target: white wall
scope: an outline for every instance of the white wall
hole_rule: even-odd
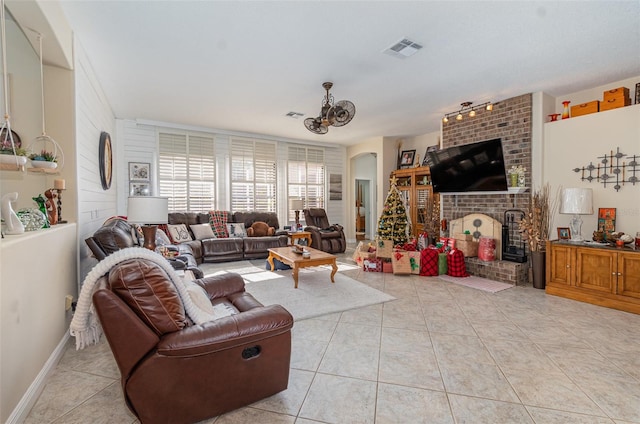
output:
[[[0,279],[2,283],[0,290],[0,391],[1,395],[0,410],[0,422],[21,422],[19,418],[8,420],[9,415],[24,417],[37,398],[44,383],[34,384],[37,376],[43,374],[43,368],[67,332],[71,314],[65,311],[65,296],[76,292],[76,224],[62,224],[53,227],[6,238],[0,242]]]
[[[81,282],[89,271],[97,262],[91,254],[84,240],[95,232],[107,218],[116,215],[116,195],[119,189],[120,174],[126,172],[127,163],[119,160],[122,143],[115,132],[115,117],[79,40],[74,39],[75,93],[75,111],[76,123],[75,128],[77,172],[78,219],[79,259],[79,276]],[[109,190],[103,190],[101,183],[98,163],[100,134],[104,130],[111,135],[112,147],[114,152],[112,184]]]
[[[591,182],[581,180],[582,172],[576,173],[572,169],[586,167],[591,163],[597,165],[601,159],[597,158],[619,149],[623,154],[640,156],[640,105],[626,107],[545,124],[543,171],[543,180],[550,183],[553,194],[560,187],[592,188],[593,194],[594,215],[581,216],[583,220],[582,235],[585,239],[591,239],[592,233],[597,227],[597,208],[613,207],[617,209],[616,230],[634,235],[640,228],[640,184],[625,184],[618,192],[608,183],[606,188],[602,183],[595,180]],[[555,235],[555,227],[568,227],[571,216],[556,214],[551,233]],[[631,159],[627,156],[624,160],[628,163]],[[625,175],[629,178],[629,170]],[[640,179],[640,171],[636,174]]]

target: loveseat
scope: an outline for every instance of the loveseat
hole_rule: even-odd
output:
[[[278,219],[276,213],[264,212],[243,211],[234,213],[226,212],[222,215],[227,215],[227,224],[242,224],[245,230],[251,227],[255,222],[265,222],[269,228],[273,228],[274,235],[258,236],[253,237],[230,234],[225,237],[220,237],[220,233],[211,237],[199,237],[194,232],[194,225],[203,224],[211,225],[212,214],[208,213],[188,212],[173,212],[169,214],[168,221],[170,225],[184,224],[187,229],[192,240],[180,243],[190,246],[195,258],[198,263],[207,262],[219,262],[248,259],[258,259],[268,257],[268,248],[282,247],[288,245],[288,237],[286,232],[280,231]]]

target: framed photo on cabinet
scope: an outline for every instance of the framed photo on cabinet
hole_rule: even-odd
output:
[[[561,240],[569,240],[571,237],[570,227],[558,227],[557,229],[558,235],[558,239]]]

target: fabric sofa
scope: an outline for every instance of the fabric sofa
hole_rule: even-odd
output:
[[[243,277],[234,273],[207,277],[193,282],[201,287],[203,301],[234,310],[235,314],[199,324],[190,323],[188,311],[176,289],[158,265],[144,259],[131,259],[114,266],[107,275],[108,286],[94,291],[93,301],[104,332],[121,373],[121,384],[126,404],[142,423],[190,423],[204,420],[252,403],[286,389],[288,384],[293,317],[280,305],[264,306],[245,291]]]
[[[228,223],[243,224],[244,228],[250,228],[255,222],[263,222],[275,229],[275,235],[271,236],[243,237],[237,237],[231,236],[222,238],[218,237],[197,239],[191,228],[191,225],[204,224],[209,224],[211,219],[211,213],[185,212],[174,212],[169,214],[168,221],[170,225],[183,224],[189,229],[192,240],[181,243],[188,245],[193,252],[195,258],[198,263],[207,262],[220,262],[247,259],[258,259],[267,257],[269,248],[288,246],[288,237],[286,232],[280,231],[278,219],[275,213],[252,211],[243,211],[232,213],[226,212]]]

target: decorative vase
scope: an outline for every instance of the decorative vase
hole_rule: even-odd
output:
[[[566,119],[570,118],[570,114],[569,107],[570,101],[564,101],[562,102],[563,106],[562,119]]]
[[[518,187],[518,183],[519,177],[517,173],[511,173],[513,174],[509,174],[510,180],[510,186],[513,187]]]
[[[531,253],[532,264],[533,282],[533,287],[537,289],[545,289],[546,281],[546,253],[543,251],[535,251]]]
[[[554,122],[557,121],[559,116],[561,116],[561,114],[551,114],[549,115],[550,119],[550,122]]]

